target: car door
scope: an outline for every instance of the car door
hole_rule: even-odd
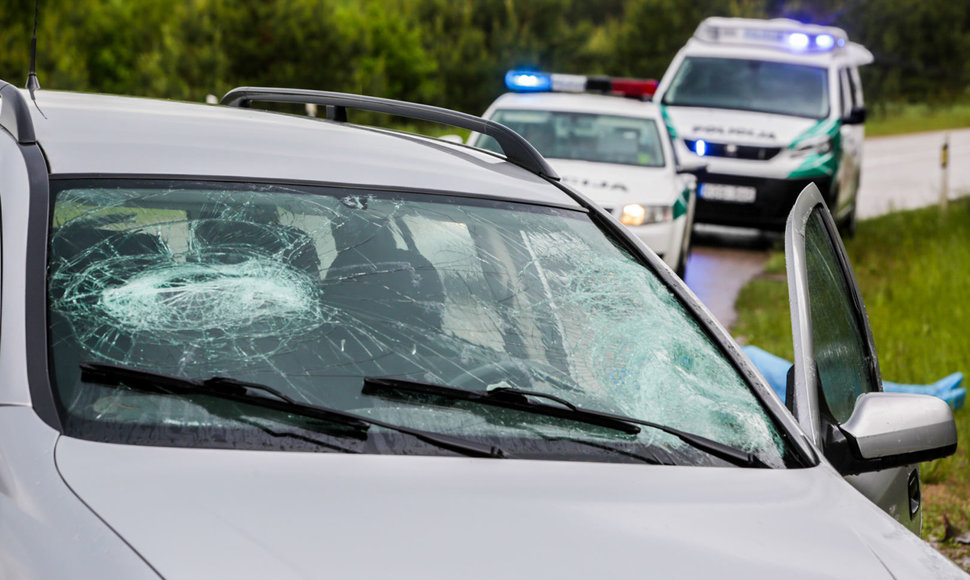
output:
[[[861,88],[858,83],[858,72],[844,67],[840,72],[841,121],[840,130],[841,151],[838,175],[839,197],[836,208],[831,209],[843,219],[846,212],[856,204],[861,170],[861,163],[864,135],[865,108],[862,99]]]
[[[858,442],[846,435],[859,420],[858,403],[864,398],[886,402],[899,396],[894,393],[883,393],[878,362],[868,319],[852,269],[830,213],[815,185],[809,185],[800,195],[789,217],[786,232],[786,255],[795,355],[795,362],[788,378],[787,404],[802,428],[852,485],[908,528],[919,534],[921,523],[920,484],[917,462],[925,460],[923,456],[901,454],[902,449],[890,451],[897,454],[891,465],[849,466],[853,454],[858,459]],[[925,399],[909,399],[900,403],[893,417],[880,416],[901,433],[902,425],[916,409],[914,405],[933,404]],[[946,422],[944,411],[938,411],[941,424]]]

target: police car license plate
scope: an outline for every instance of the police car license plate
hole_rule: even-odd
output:
[[[700,197],[709,200],[724,201],[740,203],[751,203],[755,201],[756,197],[756,188],[748,186],[740,186],[711,183],[702,183],[700,189]]]

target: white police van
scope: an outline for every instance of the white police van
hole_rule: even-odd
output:
[[[501,96],[488,108],[482,117],[504,124],[527,138],[560,174],[563,180],[604,208],[626,225],[680,275],[684,275],[690,247],[693,220],[696,177],[677,165],[658,107],[648,100],[658,85],[656,81],[521,71],[509,71],[505,80],[511,92]],[[468,144],[495,151],[499,150],[494,138],[473,132]]]
[[[657,98],[678,156],[684,161],[704,159],[709,166],[698,187],[697,222],[773,230],[781,230],[798,193],[810,182],[815,182],[844,233],[854,229],[864,132],[865,111],[858,67],[873,62],[872,54],[861,45],[849,41],[845,32],[838,28],[809,25],[786,19],[766,20],[712,17],[704,20],[670,65],[658,87]]]

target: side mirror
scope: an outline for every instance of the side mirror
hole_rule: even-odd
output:
[[[862,394],[856,401],[852,414],[846,422],[839,426],[830,426],[824,443],[825,455],[842,474],[851,475],[917,463],[945,457],[955,452],[957,445],[957,432],[951,409],[945,401],[934,396],[879,392]]]
[[[695,163],[679,164],[678,162],[675,171],[680,174],[690,174],[696,176],[706,175],[708,168],[708,163]]]
[[[864,124],[867,114],[865,107],[853,107],[849,113],[842,119],[842,124],[851,125]]]
[[[454,134],[448,134],[439,137],[441,140],[453,143],[464,144],[464,141],[460,135]]]

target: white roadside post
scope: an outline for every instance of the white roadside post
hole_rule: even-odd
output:
[[[941,169],[942,173],[941,180],[940,205],[942,211],[946,211],[948,204],[949,189],[948,184],[948,164],[949,142],[949,132],[944,132],[944,138],[941,151]]]

